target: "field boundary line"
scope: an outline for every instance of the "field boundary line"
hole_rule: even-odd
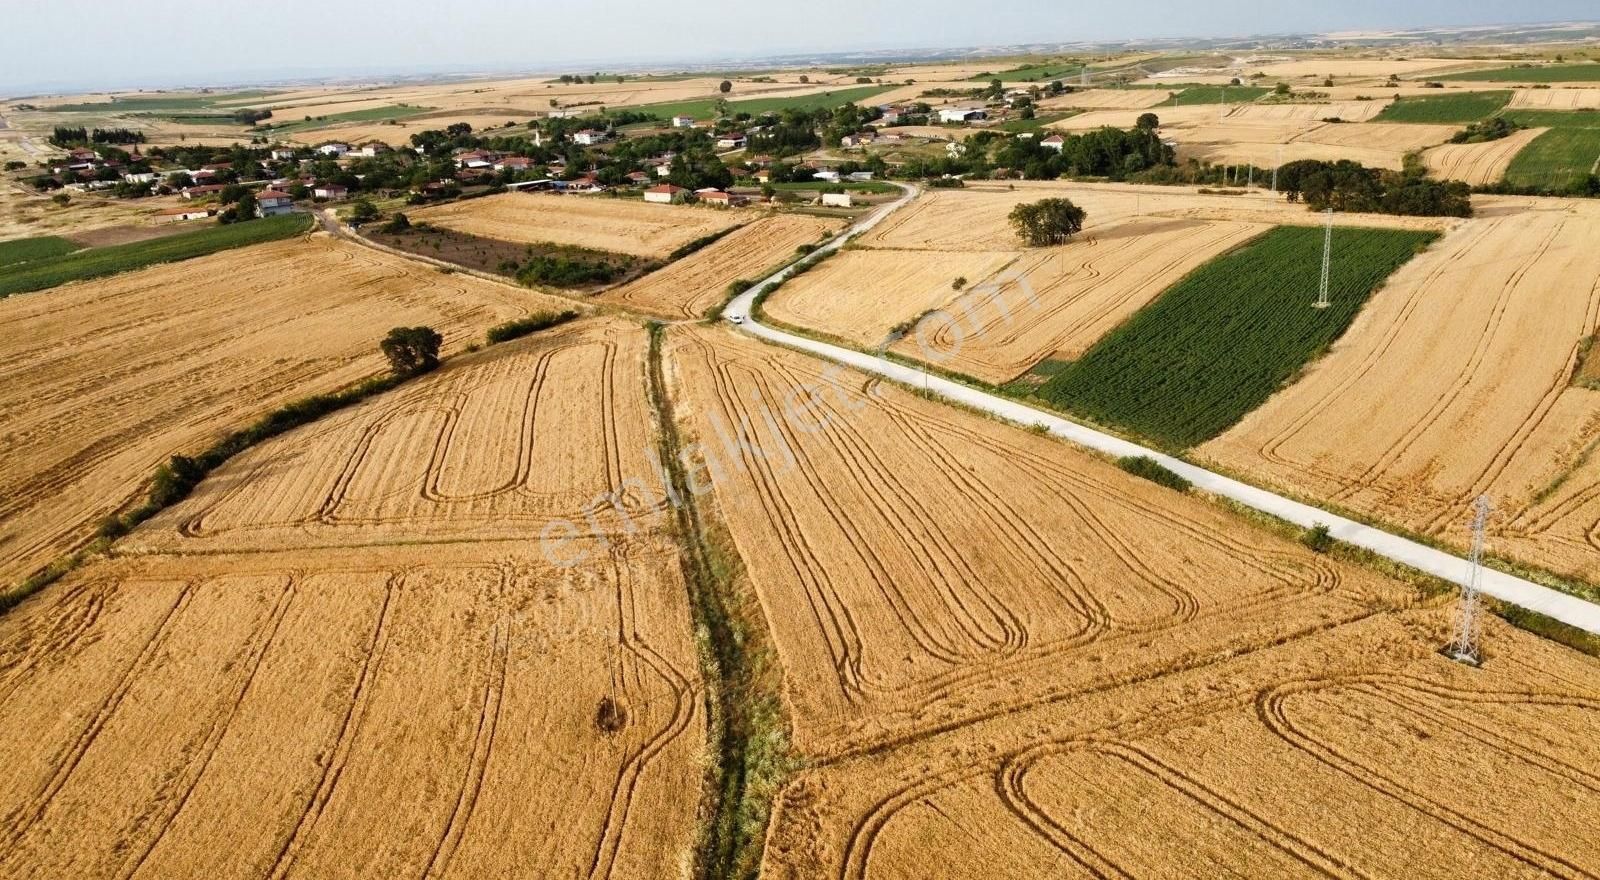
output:
[[[1468,560],[1389,532],[1271,492],[1015,400],[1006,399],[917,368],[763,325],[755,320],[753,305],[759,291],[784,281],[792,274],[792,266],[771,276],[733,300],[722,313],[739,329],[763,340],[793,348],[915,388],[919,387],[948,400],[1022,426],[1038,429],[1072,444],[1115,457],[1148,457],[1204,490],[1305,528],[1326,525],[1332,537],[1455,584],[1464,585],[1470,577]],[[1600,636],[1600,605],[1498,570],[1484,567],[1481,572],[1481,590],[1487,595]],[[920,191],[915,186],[898,184],[905,194],[815,252],[821,256],[843,247],[848,241],[868,231],[916,198]]]

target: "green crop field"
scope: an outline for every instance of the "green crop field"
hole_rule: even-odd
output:
[[[1436,233],[1343,227],[1334,229],[1329,309],[1312,308],[1319,284],[1323,231],[1315,227],[1278,227],[1191,273],[1043,385],[1037,394],[1055,406],[1179,449],[1216,436],[1266,400],[1345,331],[1369,296],[1397,269],[1434,238]]]
[[[180,261],[238,247],[287,238],[304,233],[310,227],[310,218],[303,214],[291,214],[223,226],[219,225],[196,231],[145,241],[92,249],[0,267],[0,298],[20,293],[42,290],[73,281],[91,279],[147,267],[155,264]]]
[[[1577,82],[1600,82],[1600,63],[1575,63],[1525,67],[1515,67],[1488,69],[1452,74],[1438,78],[1456,81],[1521,82],[1536,83]]]
[[[1234,104],[1252,102],[1269,93],[1270,89],[1262,87],[1248,86],[1229,86],[1201,85],[1186,88],[1158,106],[1176,106],[1218,104],[1225,103]]]
[[[59,257],[79,250],[80,246],[66,239],[54,236],[44,236],[0,242],[0,270],[21,264]]]
[[[1451,124],[1476,122],[1495,114],[1504,108],[1513,95],[1510,91],[1486,91],[1454,93],[1400,98],[1380,112],[1375,121],[1382,122]]]
[[[42,108],[49,112],[120,113],[143,113],[181,111],[201,111],[212,109],[221,102],[244,101],[276,94],[262,89],[236,92],[186,95],[140,95],[123,97],[110,102],[59,105]]]
[[[398,104],[322,116],[314,116],[310,119],[294,121],[286,119],[279,125],[276,118],[265,120],[261,127],[277,133],[308,131],[324,128],[347,122],[365,122],[405,118],[431,112],[434,108],[420,107],[402,104]]]
[[[1021,66],[988,74],[981,74],[969,77],[970,81],[988,82],[994,79],[1000,79],[1005,82],[1033,82],[1059,79],[1065,82],[1069,79],[1078,77],[1084,68],[1080,62],[1059,61]]]
[[[1536,138],[1513,159],[1507,170],[1506,182],[1519,187],[1531,187],[1550,192],[1565,192],[1585,185],[1589,176],[1600,173],[1600,111],[1509,111],[1504,116],[1526,127],[1546,127],[1550,130]]]
[[[806,111],[837,107],[883,93],[896,86],[871,85],[796,96],[739,100],[733,93],[728,96],[730,114],[747,113],[753,116],[768,112],[780,112],[787,109]],[[716,98],[706,98],[696,100],[642,105],[623,109],[651,114],[664,120],[680,114],[707,120],[715,114]]]

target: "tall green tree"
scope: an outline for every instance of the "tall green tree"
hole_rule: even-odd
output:
[[[1020,237],[1030,246],[1039,247],[1063,244],[1083,228],[1086,212],[1066,198],[1049,198],[1037,202],[1017,205],[1009,215],[1010,221]]]

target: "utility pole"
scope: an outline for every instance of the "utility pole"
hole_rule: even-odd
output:
[[[1452,659],[1475,666],[1480,665],[1482,658],[1478,627],[1478,610],[1482,568],[1481,563],[1485,540],[1487,519],[1491,511],[1491,504],[1487,495],[1480,495],[1474,505],[1473,538],[1468,579],[1462,590],[1454,637],[1446,652]]]
[[[1322,261],[1319,296],[1313,307],[1320,309],[1327,309],[1331,304],[1329,295],[1331,260],[1331,246],[1334,210],[1330,208],[1325,211],[1324,249]]]
[[[1277,157],[1273,171],[1272,184],[1272,190],[1274,194],[1278,194],[1278,178],[1279,170],[1282,166],[1283,146],[1279,145],[1277,149]]]

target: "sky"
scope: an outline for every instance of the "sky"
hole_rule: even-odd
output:
[[[439,72],[600,70],[602,64],[713,61],[787,54],[1158,38],[1211,37],[1600,19],[1600,0],[1147,0],[1100,4],[1047,0],[812,0],[790,6],[741,0],[526,0],[479,4],[413,0],[271,0],[165,0],[62,2],[55,0],[0,0],[0,94],[21,95],[44,90],[225,85],[265,79]]]

